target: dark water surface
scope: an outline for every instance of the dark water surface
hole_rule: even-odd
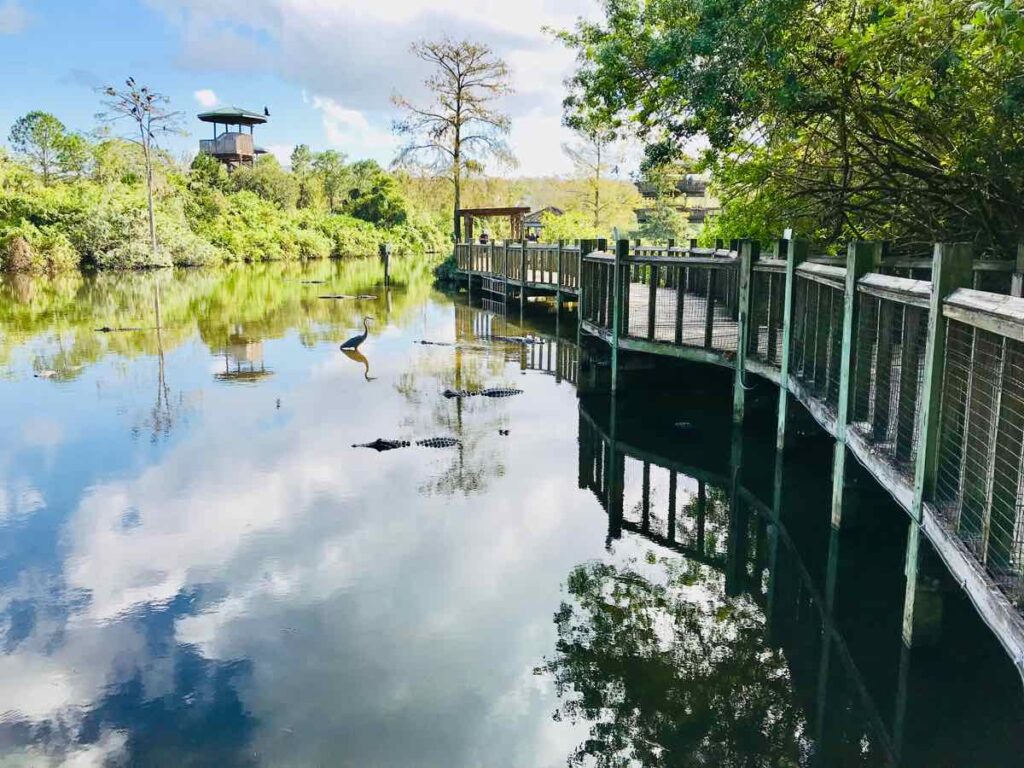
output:
[[[810,426],[776,473],[769,392],[752,394],[754,416],[745,437],[730,434],[728,377],[700,368],[658,368],[637,360],[630,387],[617,404],[587,383],[600,378],[603,362],[577,349],[574,317],[531,307],[523,329],[517,322],[437,292],[416,269],[398,268],[401,285],[384,294],[374,261],[52,280],[5,279],[0,292],[0,765],[277,766],[862,766],[1020,766],[1024,760],[1024,706],[1015,669],[939,566],[932,598],[942,611],[935,638],[910,651],[901,642],[906,516],[870,480],[855,477],[857,503],[841,533],[829,528],[831,444]],[[407,441],[454,436],[458,447],[352,448],[380,437]],[[445,399],[443,390],[513,386],[524,393],[506,398]],[[358,330],[364,314],[378,318],[361,355],[345,356],[337,345]],[[526,334],[546,341],[525,346],[494,338]],[[325,293],[376,294],[376,299],[326,300]],[[162,328],[154,329],[157,287]]]

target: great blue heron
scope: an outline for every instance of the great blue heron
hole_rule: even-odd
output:
[[[375,318],[368,316],[364,318],[364,333],[354,336],[343,343],[340,347],[341,350],[357,350],[362,343],[366,340],[369,331],[368,324],[369,321]]]

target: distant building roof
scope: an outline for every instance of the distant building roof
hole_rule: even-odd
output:
[[[553,206],[549,206],[527,214],[524,219],[524,223],[528,226],[540,226],[542,223],[542,216],[546,213],[556,216],[562,216],[565,212],[561,209]]]
[[[215,110],[198,114],[198,119],[205,122],[244,125],[253,125],[267,123],[267,116],[237,107],[223,107]]]

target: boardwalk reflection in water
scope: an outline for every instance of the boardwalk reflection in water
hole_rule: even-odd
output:
[[[1020,689],[1011,665],[952,583],[946,583],[948,628],[940,639],[912,653],[901,641],[904,535],[898,509],[865,477],[857,476],[859,502],[842,534],[829,526],[828,443],[809,446],[786,465],[775,465],[765,447],[713,420],[656,427],[650,421],[655,393],[645,392],[624,403],[590,397],[580,403],[579,485],[593,492],[607,514],[607,546],[613,550],[622,539],[638,539],[653,545],[644,561],[582,563],[567,578],[568,598],[555,617],[560,642],[540,670],[554,678],[564,702],[557,716],[590,722],[592,731],[569,762],[615,764],[612,755],[644,765],[1010,765],[1022,745]],[[944,724],[959,736],[951,739],[934,730]],[[699,404],[693,410],[694,420],[706,413]]]

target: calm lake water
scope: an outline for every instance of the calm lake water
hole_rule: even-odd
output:
[[[934,569],[941,633],[910,652],[900,640],[907,517],[869,479],[855,476],[857,504],[838,535],[829,526],[831,444],[809,424],[776,474],[770,391],[754,392],[751,425],[741,440],[729,431],[729,376],[699,368],[667,368],[633,360],[628,389],[615,404],[593,384],[606,371],[603,359],[577,348],[574,316],[530,306],[525,321],[435,291],[424,274],[403,266],[389,294],[376,284],[377,265],[371,261],[50,279],[6,278],[0,295],[0,765],[277,766],[885,766],[1020,766],[1024,757],[1024,703],[1018,674],[941,567]],[[377,319],[360,356],[338,351],[366,314]],[[445,398],[444,389],[521,388],[511,397]],[[351,446],[379,438],[413,442],[385,453]],[[415,446],[434,436],[459,440],[453,448]],[[322,294],[374,294],[377,298],[328,300]],[[526,333],[539,343],[524,345],[507,340]],[[154,330],[157,290],[162,328]]]

